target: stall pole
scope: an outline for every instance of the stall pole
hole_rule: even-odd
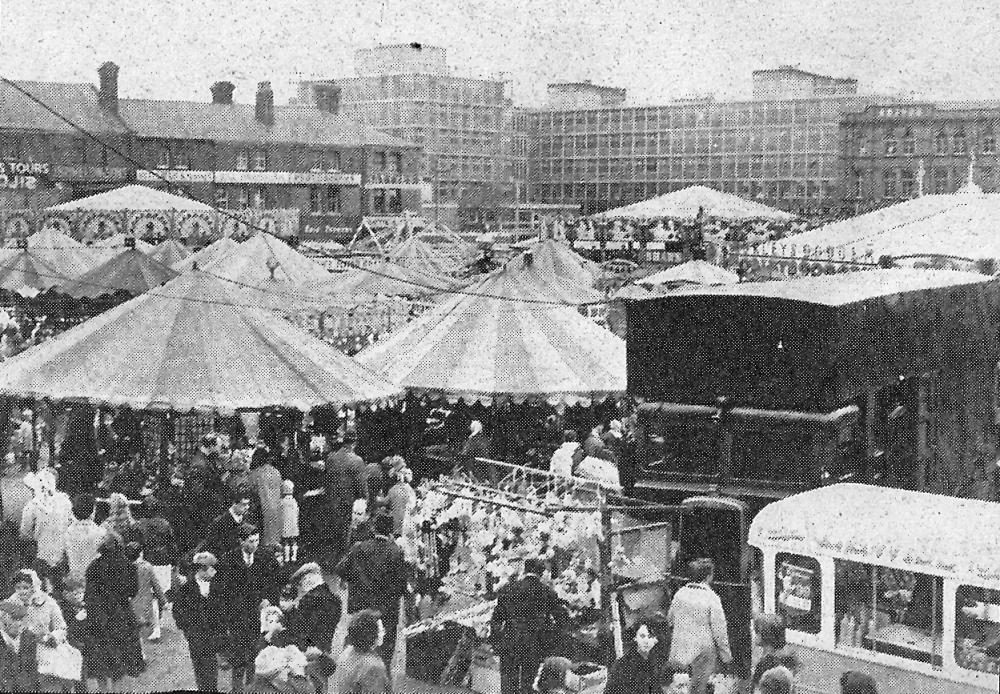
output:
[[[614,611],[612,607],[612,588],[613,576],[611,567],[612,559],[612,514],[607,502],[607,493],[605,489],[599,487],[596,491],[601,523],[602,531],[598,546],[599,563],[600,603],[599,607],[602,621],[608,634],[614,634]],[[614,647],[611,651],[611,656],[614,657]],[[610,662],[606,664],[610,666]]]

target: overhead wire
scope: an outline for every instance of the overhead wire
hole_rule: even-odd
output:
[[[311,250],[324,258],[334,260],[348,267],[390,280],[399,281],[426,290],[429,295],[446,294],[466,295],[517,303],[574,307],[583,307],[610,303],[611,298],[580,303],[507,295],[485,295],[460,289],[443,289],[412,280],[395,277],[366,266],[345,261],[342,257],[312,245]],[[146,172],[172,188],[176,188],[175,184],[163,175],[114,145],[104,140],[62,114],[13,80],[0,75],[0,82],[9,86],[72,128],[129,163]],[[215,213],[241,224],[247,228],[268,235],[284,242],[281,236],[264,227],[252,224],[239,215],[199,199],[187,190],[179,189],[181,195],[194,201],[209,205]]]

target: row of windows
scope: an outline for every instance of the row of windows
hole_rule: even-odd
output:
[[[581,135],[556,138],[535,144],[539,156],[569,156],[582,154],[586,152],[629,152],[633,150],[642,150],[664,153],[716,153],[759,151],[764,152],[824,151],[835,152],[838,145],[833,133],[818,131],[790,133],[786,131],[760,134],[743,131],[723,134],[685,133],[681,136],[672,136],[667,133],[644,135]]]
[[[505,101],[502,84],[493,82],[469,82],[462,84],[452,84],[439,82],[437,77],[424,75],[396,75],[394,76],[383,76],[377,79],[365,78],[344,81],[343,88],[344,94],[356,98],[382,98],[403,97],[433,99],[464,104],[474,102],[496,103]]]
[[[703,185],[725,192],[733,193],[746,198],[770,200],[815,199],[828,198],[835,192],[835,186],[831,181],[817,179],[765,181],[743,181],[689,178],[684,180],[635,182],[631,183],[573,183],[532,185],[531,198],[539,202],[570,202],[596,200],[620,201],[624,199],[642,200],[693,185]],[[692,441],[692,432],[685,430],[672,445],[680,441]],[[672,450],[665,449],[656,455],[673,456]],[[690,472],[690,470],[675,470],[679,472]],[[695,460],[689,456],[684,460]]]
[[[911,197],[919,191],[917,181],[920,171],[907,168],[886,167],[876,177],[872,172],[862,171],[852,174],[849,187],[857,197],[879,197],[878,192],[883,198]],[[967,183],[968,175],[967,169],[955,167],[935,167],[928,172],[927,192],[938,194],[946,194],[954,192]],[[992,190],[997,182],[995,178],[996,170],[992,167],[978,167],[974,174],[974,181],[985,189]],[[881,182],[881,192],[876,186]]]
[[[42,135],[27,135],[19,136],[3,133],[0,137],[0,161],[45,161],[69,165],[91,165],[103,167],[122,165],[120,159],[108,145],[97,143],[85,137],[58,140]]]
[[[715,177],[728,178],[756,178],[832,176],[836,175],[836,168],[833,162],[817,159],[785,158],[777,160],[770,158],[702,158],[640,159],[569,160],[554,164],[545,163],[531,167],[532,180],[539,182],[564,180],[584,177],[593,178],[597,177],[610,179]]]
[[[834,585],[835,643],[838,648],[860,649],[938,666],[942,666],[943,616],[943,580],[939,577],[845,560],[834,560]],[[963,585],[956,590],[954,658],[959,667],[977,672],[997,672],[1000,668],[1000,591]],[[776,558],[775,604],[777,612],[783,615],[789,629],[809,634],[820,634],[822,601],[831,597],[824,596],[820,564],[815,558],[779,552]]]
[[[970,148],[975,149],[975,141],[971,142],[964,131],[960,129],[950,134],[942,129],[933,136],[933,153],[940,155],[954,154],[959,155],[969,154]],[[882,151],[888,156],[917,154],[917,143],[911,129],[905,128],[898,138],[894,130],[888,130],[883,137]],[[978,137],[979,151],[983,154],[991,155],[997,153],[996,137],[992,130],[987,130]],[[856,136],[854,148],[860,155],[865,156],[877,149],[876,143],[867,141]]]

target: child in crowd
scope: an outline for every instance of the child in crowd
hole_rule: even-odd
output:
[[[84,605],[85,585],[83,578],[75,575],[69,575],[63,582],[62,596],[58,603],[67,625],[66,638],[68,643],[82,653],[83,660],[82,676],[80,682],[75,683],[75,691],[81,693],[87,692],[86,682],[91,641],[92,639],[87,618],[87,612]]]
[[[299,523],[299,506],[297,501],[294,497],[294,485],[293,480],[282,480],[281,489],[282,495],[280,505],[280,510],[282,529],[283,560],[285,564],[296,562],[298,553]]]
[[[13,601],[0,601],[0,690],[11,692],[36,692],[39,688],[38,662],[36,657],[37,649],[37,642],[33,633],[24,626],[27,610],[24,605]]]
[[[131,602],[133,611],[146,639],[154,641],[161,639],[161,630],[160,617],[167,602],[164,591],[153,567],[144,557],[141,544],[130,542],[125,549],[126,557],[136,565],[138,589]]]

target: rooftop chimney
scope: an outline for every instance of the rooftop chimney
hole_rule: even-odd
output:
[[[98,69],[100,85],[98,99],[100,106],[110,112],[118,114],[118,80],[119,66],[109,61],[102,64]]]
[[[233,105],[233,95],[235,87],[231,82],[225,81],[221,81],[213,84],[211,87],[212,100],[214,104]]]
[[[261,123],[269,127],[274,124],[274,98],[270,83],[269,81],[259,82],[256,97],[256,106],[255,111],[256,119]]]

